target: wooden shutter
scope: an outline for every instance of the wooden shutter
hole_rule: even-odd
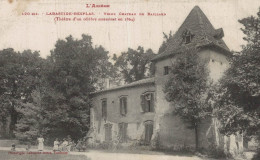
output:
[[[153,134],[153,124],[149,122],[148,121],[145,125],[145,144],[148,144],[146,145],[150,144],[151,139]]]
[[[105,124],[105,141],[111,141],[112,139],[112,124]]]
[[[109,137],[108,139],[108,126],[109,125],[105,124],[105,141],[108,141]]]
[[[119,106],[120,110],[120,115],[122,115],[122,98],[120,98],[120,108]]]
[[[123,141],[126,142],[127,142],[127,130],[128,124],[126,123],[124,123],[124,130],[123,128],[124,135],[123,133],[124,136]]]
[[[102,103],[102,117],[105,118],[107,117],[107,104],[106,100],[103,100]]]
[[[109,141],[113,140],[112,139],[112,124],[110,124],[109,127]]]
[[[119,142],[122,142],[122,123],[119,123],[118,126],[119,130],[118,131]]]
[[[124,113],[126,116],[127,112],[127,97],[124,97]]]
[[[107,101],[104,101],[104,117],[107,118]]]
[[[149,141],[150,143],[153,133],[153,124],[149,124]]]
[[[149,133],[148,124],[146,124],[145,127],[145,144],[148,144],[149,140],[148,141]]]
[[[145,108],[145,112],[149,112],[149,107],[148,104],[149,106],[147,99],[146,101],[146,97],[145,97],[147,94],[144,95]]]
[[[154,94],[153,93],[149,93],[151,94],[150,107],[150,111],[153,112],[154,112]]]
[[[145,99],[144,95],[142,95],[140,96],[141,104],[141,108],[142,112],[145,112]]]

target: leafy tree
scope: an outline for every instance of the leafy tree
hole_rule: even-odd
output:
[[[245,35],[244,39],[249,43],[245,46],[243,46],[243,50],[239,53],[233,56],[231,60],[231,65],[220,82],[220,89],[215,92],[215,106],[218,110],[217,114],[222,122],[223,123],[222,132],[226,134],[233,134],[237,132],[243,132],[249,135],[260,135],[260,92],[260,36],[260,8],[257,17],[251,16],[238,21],[245,27],[241,29]]]
[[[6,122],[8,117],[12,118],[11,119],[11,123],[9,127],[10,131],[5,131],[10,137],[14,136],[13,133],[17,120],[18,114],[15,109],[20,105],[21,102],[26,102],[31,100],[30,94],[35,87],[37,83],[38,67],[41,63],[41,59],[38,52],[34,52],[27,50],[21,53],[17,52],[10,48],[0,51],[0,95],[1,103],[0,101],[1,109],[1,119],[4,125]]]
[[[23,103],[20,105],[16,107],[16,111],[20,114],[20,118],[18,120],[16,124],[16,130],[15,132],[16,138],[22,142],[35,142],[35,141],[39,135],[41,130],[43,119],[44,121],[42,114],[43,114],[43,110],[41,107],[41,97],[39,92],[35,91],[32,94],[32,102],[29,102]]]
[[[82,35],[82,39],[78,40],[69,35],[65,40],[58,40],[53,51],[51,53],[47,60],[49,64],[49,68],[46,74],[46,80],[48,83],[48,89],[44,94],[42,101],[42,103],[44,110],[44,114],[50,123],[46,124],[42,127],[46,129],[44,134],[52,138],[58,137],[62,138],[70,135],[74,139],[84,136],[88,130],[89,126],[90,103],[89,94],[99,87],[96,85],[99,79],[108,77],[112,65],[108,60],[108,52],[101,46],[97,47],[93,47],[91,36],[86,35]]]
[[[136,50],[129,48],[127,52],[122,52],[122,53],[118,58],[115,54],[113,58],[113,59],[115,62],[115,67],[117,67],[117,69],[123,76],[124,81],[127,83],[131,83],[131,82],[143,79],[146,77],[148,77],[150,75],[149,70],[151,63],[150,61],[153,56],[155,55],[151,49],[149,49],[145,51],[143,47],[139,46]]]
[[[179,116],[183,121],[187,123],[189,129],[194,129],[195,133],[196,149],[198,149],[198,143],[199,139],[198,134],[198,127],[201,121],[211,115],[211,107],[207,104],[208,97],[207,99],[208,81],[208,72],[204,61],[201,60],[194,49],[191,49],[185,53],[177,55],[175,63],[172,66],[170,75],[169,79],[165,85],[164,91],[166,95],[166,99],[170,102],[174,102],[174,114]]]
[[[163,42],[160,47],[158,51],[158,54],[162,53],[166,50],[167,46],[167,45],[169,42],[173,37],[172,31],[171,30],[168,36],[167,34],[163,32],[163,36],[164,34],[163,38],[164,38]]]

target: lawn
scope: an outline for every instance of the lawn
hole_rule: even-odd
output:
[[[0,151],[0,159],[3,160],[89,160],[91,159],[86,157],[88,156],[81,155],[77,155],[61,154],[28,154],[25,152],[15,152],[21,154],[12,154],[8,153],[11,151]]]

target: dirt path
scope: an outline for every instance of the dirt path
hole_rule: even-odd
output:
[[[71,152],[68,154],[73,155],[84,155],[91,159],[92,160],[202,160],[202,159],[196,156],[181,156],[171,155],[167,155],[159,154],[161,155],[151,154],[140,154],[122,153],[111,153],[93,150],[89,150],[91,151],[83,152]],[[10,151],[10,147],[0,147],[0,150],[3,150]],[[17,148],[16,151],[19,152],[24,152],[27,151],[23,148]],[[53,152],[50,150],[43,150],[46,152]],[[37,151],[36,149],[32,149],[31,152]]]

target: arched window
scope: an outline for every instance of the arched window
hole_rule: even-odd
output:
[[[122,143],[127,142],[127,130],[128,124],[123,122],[121,123],[119,123],[118,126],[119,130],[118,133],[119,137],[119,141]]]
[[[107,123],[104,125],[105,129],[105,141],[111,141],[112,139],[112,124],[108,123]]]

